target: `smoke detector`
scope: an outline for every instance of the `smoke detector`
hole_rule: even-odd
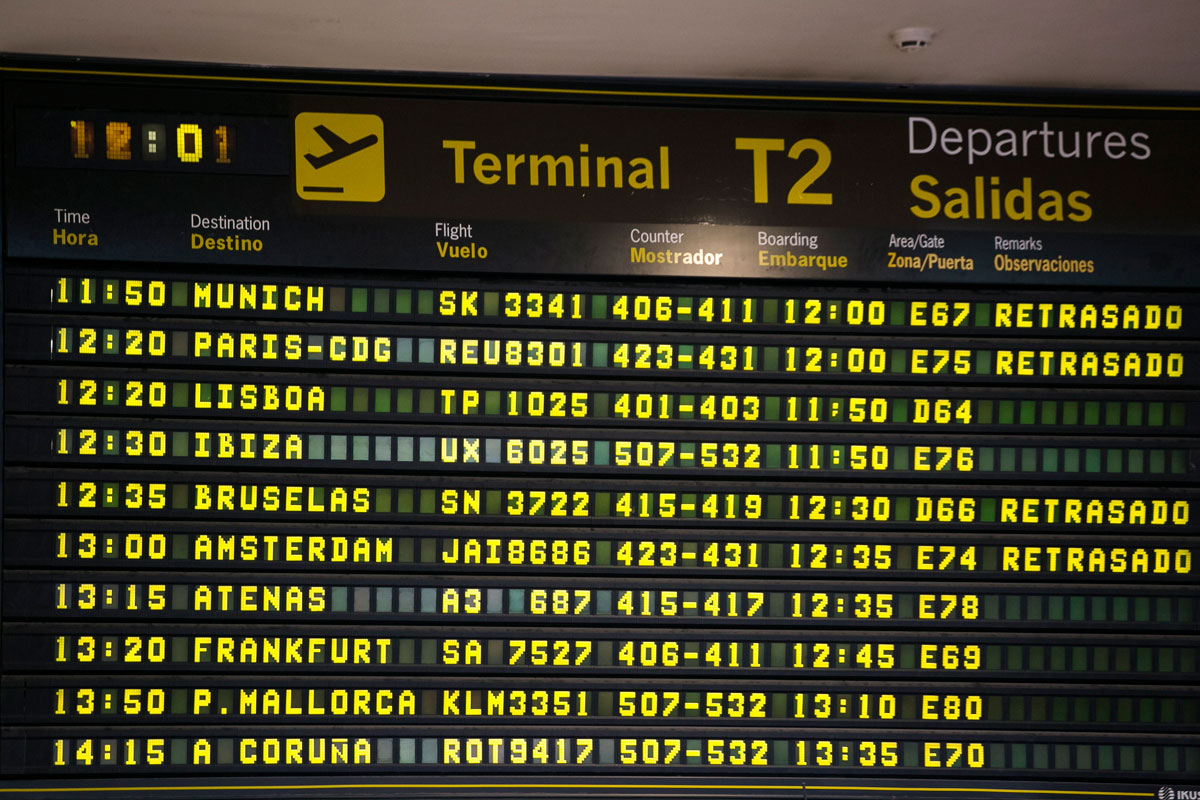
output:
[[[931,42],[934,35],[934,29],[922,27],[903,27],[892,32],[891,38],[896,47],[903,52],[915,52],[926,48]]]

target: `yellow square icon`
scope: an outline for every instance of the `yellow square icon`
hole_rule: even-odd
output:
[[[355,202],[379,202],[385,195],[383,120],[372,114],[301,112],[295,118],[296,192],[304,200]]]

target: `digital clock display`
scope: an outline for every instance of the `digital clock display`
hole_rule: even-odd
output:
[[[69,121],[70,155],[73,159],[88,160],[96,156],[108,161],[134,161],[135,142],[141,142],[137,153],[140,162],[158,162],[172,156],[180,163],[197,164],[205,162],[206,156],[205,139],[209,139],[208,161],[215,164],[233,164],[235,129],[225,124],[213,126],[208,136],[200,125],[191,122],[177,123],[170,136],[166,124],[155,122],[142,123],[137,132],[127,121],[108,121],[101,124],[103,135],[102,157],[96,154],[96,122],[85,119],[73,119]]]
[[[1027,130],[1028,118],[961,98],[834,100],[692,94],[631,100],[621,89],[566,98],[529,87],[289,80],[270,70],[221,77],[12,70],[4,65],[4,319],[0,790],[17,796],[244,797],[910,797],[1152,797],[1200,784],[1200,301],[1194,187],[1178,180],[1195,159],[1196,109],[1034,108],[1055,132],[1117,136],[1142,158],[1048,159],[973,153],[974,165],[897,146],[928,130]]]
[[[71,119],[69,123],[69,153],[71,158],[86,161],[94,157],[109,161],[134,161],[135,143],[141,142],[136,151],[139,162],[156,162],[171,158],[182,164],[233,164],[235,129],[226,124],[214,125],[207,134],[201,126],[192,122],[176,123],[169,132],[167,125],[160,122],[141,123],[136,132],[130,123],[125,121],[107,121],[99,124],[104,136],[102,153],[96,153],[96,122],[88,119]]]
[[[19,162],[49,168],[143,172],[188,172],[198,174],[285,174],[287,153],[281,153],[272,145],[283,125],[281,119],[250,114],[188,113],[131,109],[124,102],[115,110],[82,106],[72,109],[55,109],[36,103],[15,109],[19,134],[13,146]]]

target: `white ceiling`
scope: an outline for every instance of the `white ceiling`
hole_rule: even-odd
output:
[[[0,0],[0,51],[274,65],[507,74],[666,77],[1143,90],[1200,91],[1200,0]],[[921,52],[901,53],[889,40],[890,31],[903,26],[926,26],[937,31],[931,45]]]

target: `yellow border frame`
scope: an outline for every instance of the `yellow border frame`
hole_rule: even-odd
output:
[[[806,784],[789,785],[648,784],[560,783],[487,783],[467,784],[445,783],[344,783],[339,784],[247,785],[208,785],[161,787],[116,786],[111,787],[15,788],[0,788],[0,793],[58,793],[87,791],[98,792],[143,792],[237,790],[274,790],[387,789],[632,789],[636,790],[663,789],[671,790],[702,789],[706,792],[723,790],[742,791],[801,791],[824,790],[870,792],[910,792],[981,793],[1029,795],[1031,789],[952,787],[905,787],[832,785],[814,786]],[[1069,796],[1108,797],[1155,797],[1154,792],[1037,789],[1036,793]]]
[[[220,81],[265,84],[287,84],[338,87],[420,89],[435,89],[537,95],[621,97],[675,99],[745,100],[903,105],[958,106],[1000,108],[1044,108],[1049,109],[1178,112],[1200,111],[1200,106],[1132,105],[1094,103],[1051,103],[975,100],[946,100],[923,98],[897,98],[756,94],[743,94],[720,92],[612,89],[566,88],[475,84],[431,83],[304,78],[285,78],[207,74],[179,74],[110,70],[0,66],[0,73],[62,75],[202,81]]]
[[[913,105],[1137,111],[1198,111],[1200,107],[1071,103],[1025,103],[1006,101],[937,100],[933,99],[754,94],[703,92],[536,87],[472,84],[259,77],[253,76],[202,75],[83,69],[0,66],[3,73],[236,82],[262,84],[281,84],[368,88],[433,89],[539,95],[560,95],[678,99],[742,100]],[[263,785],[220,785],[153,787],[0,788],[0,794],[24,793],[202,791],[225,790],[433,789],[691,789],[747,791],[802,791],[814,789],[868,792],[967,792],[1001,794],[1028,794],[1028,789],[950,787],[903,787],[770,785],[610,784],[533,784],[511,783],[449,784],[429,783],[345,783],[277,786]],[[1036,790],[1041,794],[1099,797],[1155,797],[1152,792],[1055,790]]]

